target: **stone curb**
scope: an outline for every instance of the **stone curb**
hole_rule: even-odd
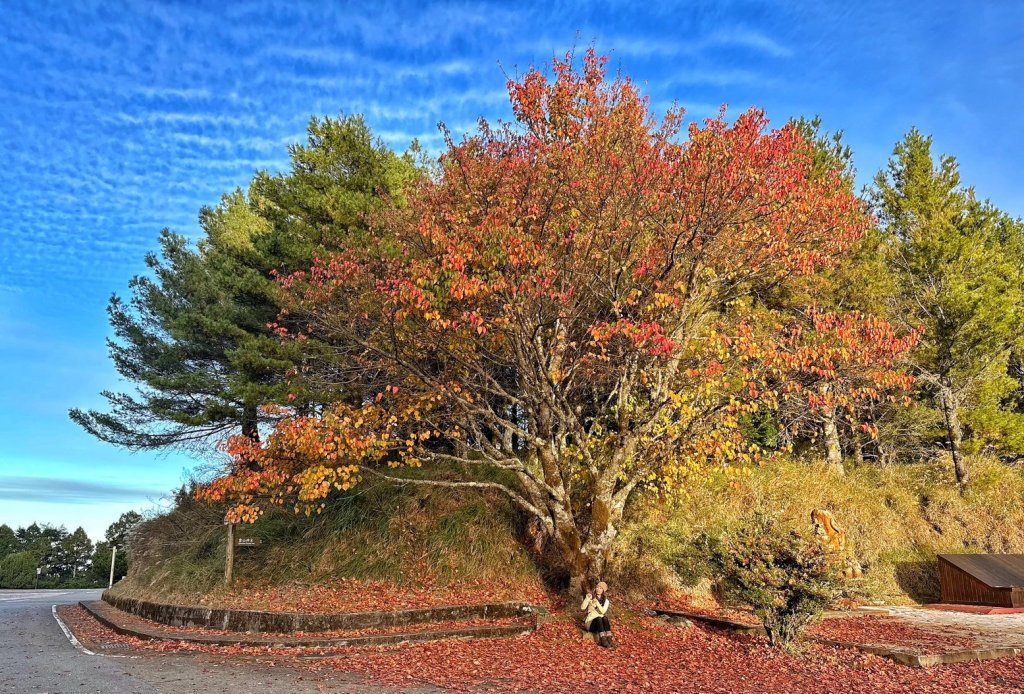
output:
[[[518,624],[488,627],[467,627],[462,629],[369,635],[335,638],[318,638],[290,637],[282,634],[258,636],[248,635],[219,635],[174,633],[151,628],[147,625],[130,624],[131,616],[103,601],[83,601],[78,604],[100,622],[119,634],[147,640],[174,641],[210,645],[258,646],[279,648],[290,647],[307,647],[334,648],[350,646],[376,646],[447,639],[490,638],[510,637],[532,633],[537,628],[536,619],[533,624]]]
[[[377,612],[320,614],[308,613],[283,613],[260,611],[221,609],[161,604],[111,595],[109,591],[105,591],[102,597],[105,602],[122,611],[168,626],[209,628],[226,631],[273,633],[311,632],[376,628],[473,619],[501,619],[517,617],[536,616],[538,608],[527,603],[517,602],[450,606]]]
[[[1022,650],[1015,648],[967,649],[937,654],[920,654],[886,646],[863,644],[832,640],[819,637],[807,637],[811,640],[821,644],[840,648],[853,649],[880,656],[911,667],[930,667],[938,665],[1012,657],[1020,654]]]
[[[847,649],[852,649],[886,658],[910,667],[930,667],[938,665],[1012,657],[1023,654],[1024,650],[1010,647],[1001,648],[967,649],[937,654],[920,654],[888,646],[864,644],[827,639],[822,637],[809,636],[805,639],[824,645]],[[741,633],[765,636],[763,627],[750,625],[725,618],[672,610],[652,609],[653,614],[674,619],[685,619]]]

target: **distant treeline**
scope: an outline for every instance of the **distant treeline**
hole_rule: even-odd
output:
[[[112,549],[115,545],[118,549],[114,570],[115,581],[126,574],[128,565],[128,541],[133,530],[143,519],[136,511],[128,511],[107,528],[104,540],[94,543],[81,526],[71,533],[63,526],[36,523],[15,529],[5,524],[0,525],[0,588],[19,588],[90,587],[107,586],[110,576]]]

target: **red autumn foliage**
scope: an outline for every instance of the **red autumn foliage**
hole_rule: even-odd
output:
[[[311,358],[306,377],[362,389],[313,416],[286,416],[263,445],[234,446],[235,460],[221,479],[198,491],[205,500],[232,502],[231,519],[252,521],[268,503],[293,505],[297,511],[316,512],[325,495],[357,485],[363,473],[384,476],[377,468],[431,462],[444,472],[412,483],[499,490],[532,519],[574,586],[599,576],[628,504],[645,488],[671,497],[708,467],[740,468],[763,459],[762,451],[740,433],[740,418],[758,406],[775,407],[794,370],[776,365],[790,349],[784,336],[758,331],[755,350],[735,336],[751,313],[751,295],[834,266],[871,222],[837,171],[813,171],[812,146],[793,125],[770,131],[764,113],[752,108],[729,123],[723,114],[683,130],[683,113],[673,108],[659,120],[631,79],[606,75],[605,60],[590,50],[578,66],[571,57],[554,61],[551,75],[535,69],[508,85],[516,122],[495,127],[482,122],[477,133],[447,147],[436,177],[424,179],[406,195],[408,205],[386,208],[362,246],[319,259],[310,270],[281,279],[290,314],[304,332],[281,337],[300,339],[310,332],[331,349],[331,359]],[[838,339],[865,331],[840,319],[821,328]],[[494,469],[516,483],[482,482],[465,470]],[[874,353],[860,349],[843,362],[864,366]],[[771,379],[740,369],[774,368]],[[866,394],[859,386],[841,396],[856,400]],[[889,363],[867,364],[884,374]]]
[[[900,367],[906,356],[918,343],[920,332],[901,334],[885,320],[855,312],[838,315],[812,306],[805,315],[790,320],[781,326],[775,347],[764,359],[770,375],[780,384],[782,404],[787,412],[786,420],[799,426],[802,421],[816,422],[822,415],[840,416],[854,422],[861,422],[859,408],[882,402],[906,401],[914,378]],[[868,425],[862,425],[862,431],[874,435],[875,431]]]

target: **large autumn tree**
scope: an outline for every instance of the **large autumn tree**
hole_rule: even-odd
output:
[[[494,127],[482,121],[479,132],[447,147],[437,176],[421,180],[403,208],[393,207],[378,218],[376,237],[360,247],[320,258],[311,270],[282,280],[293,302],[287,311],[307,326],[299,335],[282,328],[285,339],[316,339],[332,346],[336,373],[380,385],[376,397],[328,408],[321,416],[286,416],[263,445],[236,439],[228,447],[235,457],[226,474],[199,491],[201,498],[234,501],[231,518],[251,521],[267,503],[294,503],[297,509],[315,510],[334,489],[348,489],[366,475],[430,485],[497,490],[523,510],[549,542],[574,588],[600,574],[626,508],[642,489],[673,495],[707,465],[741,467],[759,459],[761,450],[742,435],[744,417],[809,390],[838,372],[824,364],[803,386],[786,375],[811,368],[786,322],[750,322],[772,312],[756,303],[770,288],[834,264],[871,223],[837,172],[815,170],[813,148],[794,125],[771,131],[761,111],[749,110],[729,125],[723,116],[683,130],[683,113],[672,109],[658,122],[629,78],[607,78],[603,60],[590,51],[578,69],[570,59],[555,61],[552,75],[535,69],[509,86],[515,122]],[[848,318],[820,318],[821,337],[859,334]],[[431,474],[409,479],[387,469],[426,463]],[[834,352],[836,365],[849,362],[849,350]],[[849,398],[874,397],[857,388]]]

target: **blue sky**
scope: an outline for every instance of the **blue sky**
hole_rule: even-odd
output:
[[[66,418],[67,408],[99,406],[101,389],[124,389],[106,356],[106,302],[112,291],[123,295],[164,226],[195,237],[199,208],[249,180],[254,170],[286,166],[286,144],[300,140],[310,114],[363,113],[377,134],[401,150],[415,137],[435,152],[440,145],[436,124],[443,119],[456,133],[472,128],[478,117],[508,117],[505,79],[572,47],[593,44],[642,85],[659,111],[676,100],[701,119],[726,102],[732,111],[760,105],[778,125],[792,116],[820,114],[829,129],[844,129],[864,183],[883,165],[895,142],[913,125],[934,136],[938,150],[958,156],[965,180],[1014,216],[1024,214],[1021,163],[1024,158],[1024,2],[656,2],[334,3],[309,1],[228,3],[84,2],[3,2],[0,13],[0,362],[6,366],[0,382],[0,522],[19,526],[36,520],[83,527],[95,538],[124,510],[153,508],[198,462],[180,455],[129,454],[94,441]]]

